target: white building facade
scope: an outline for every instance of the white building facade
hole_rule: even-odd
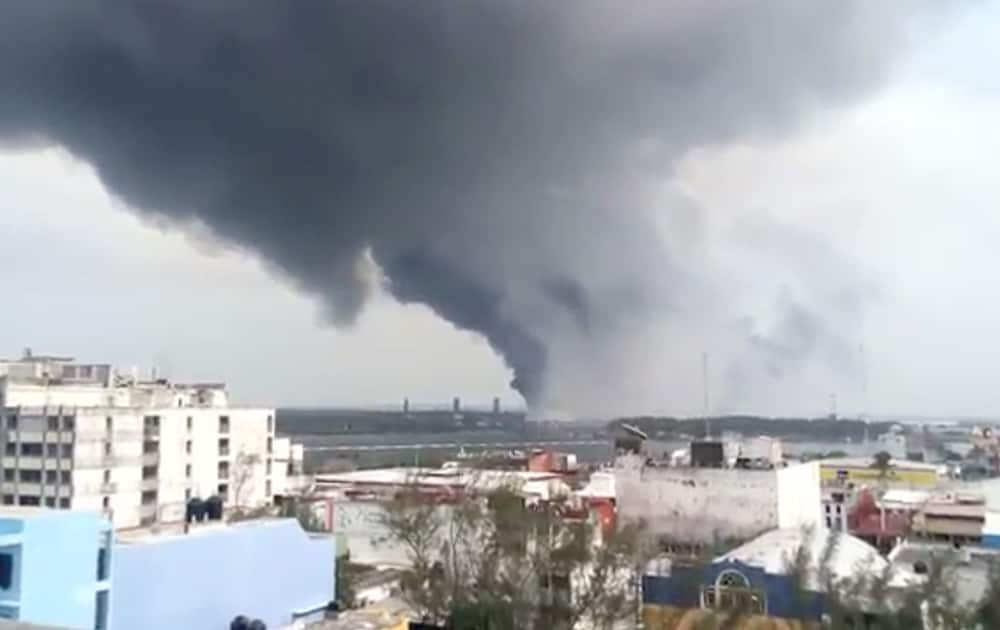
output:
[[[725,540],[747,540],[774,528],[816,526],[821,525],[819,468],[816,462],[762,470],[728,468],[659,467],[646,465],[641,457],[619,457],[615,467],[618,514],[622,521],[644,523],[649,534],[680,545],[706,545]]]
[[[285,493],[289,444],[276,440],[274,409],[230,407],[227,389],[220,383],[175,384],[160,378],[146,381],[118,375],[107,365],[77,363],[67,357],[36,357],[27,352],[22,359],[0,362],[0,462],[3,473],[0,488],[0,503],[8,505],[31,505],[104,511],[118,529],[183,520],[189,499],[220,496],[228,507],[250,508],[270,504],[274,495]]]

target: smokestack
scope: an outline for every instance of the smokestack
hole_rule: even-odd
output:
[[[409,415],[409,406],[410,408],[409,400],[408,398],[404,398],[403,403],[403,411],[404,415]]]
[[[493,402],[493,414],[498,416],[501,412],[500,401],[500,397],[494,397]]]
[[[461,402],[459,397],[453,397],[453,403],[452,407],[453,409],[453,413],[458,414],[461,410]]]

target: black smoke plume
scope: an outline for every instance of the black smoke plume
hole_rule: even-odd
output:
[[[555,346],[603,338],[642,310],[670,312],[684,271],[661,237],[647,187],[693,148],[781,132],[815,109],[850,101],[881,83],[900,40],[907,4],[858,0],[814,3],[797,0],[682,0],[647,2],[500,0],[393,2],[377,0],[87,0],[65,1],[9,0],[0,3],[0,138],[10,145],[57,144],[94,166],[105,185],[135,210],[181,228],[196,221],[221,240],[253,252],[290,281],[321,299],[336,323],[351,323],[372,287],[359,262],[373,258],[397,299],[426,304],[455,325],[483,334],[515,372],[514,385],[531,404],[545,397]]]

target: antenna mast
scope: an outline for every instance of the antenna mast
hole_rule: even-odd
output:
[[[702,352],[702,369],[703,391],[703,418],[705,426],[705,436],[707,440],[710,437],[711,431],[709,416],[709,396],[708,373],[708,356],[707,352]]]

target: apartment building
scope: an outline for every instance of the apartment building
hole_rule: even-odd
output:
[[[230,406],[227,388],[221,383],[174,384],[164,379],[141,380],[134,375],[119,375],[107,364],[80,364],[67,357],[37,356],[27,350],[21,359],[0,361],[0,471],[0,503],[5,505],[40,506],[103,511],[118,529],[183,520],[189,500],[221,496],[228,507],[254,507],[270,503],[274,495],[285,493],[288,464],[275,462],[275,453],[288,452],[288,444],[275,444],[274,409]]]

